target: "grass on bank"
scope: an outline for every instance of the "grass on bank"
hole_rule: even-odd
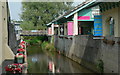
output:
[[[49,42],[46,36],[42,37],[44,36],[38,36],[40,37],[36,36],[38,37],[33,36],[35,37],[25,37],[25,41],[28,42],[26,43],[30,45],[27,47],[28,52],[27,50],[28,54],[29,55],[34,54],[38,54],[42,52],[47,52],[45,51],[50,52],[56,51],[55,50],[54,44]]]
[[[41,45],[42,50],[48,51],[52,52],[50,51],[55,51],[55,49],[54,44],[46,41],[44,41]]]

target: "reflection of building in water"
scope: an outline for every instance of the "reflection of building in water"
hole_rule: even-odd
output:
[[[119,15],[120,9],[120,2],[96,2],[96,0],[86,0],[86,1],[82,3],[70,11],[60,16],[48,24],[48,26],[55,25],[57,24],[58,26],[57,30],[55,30],[55,32],[57,31],[58,35],[55,35],[54,42],[56,44],[54,44],[57,50],[60,51],[72,59],[76,59],[77,56],[78,60],[81,59],[85,60],[88,64],[84,63],[81,64],[92,70],[97,72],[99,69],[95,67],[97,60],[101,59],[104,63],[104,72],[107,73],[118,73],[118,59],[120,44],[120,18],[119,20],[120,13]],[[93,63],[93,67],[91,67],[91,64],[92,63]],[[52,30],[54,30],[55,27],[54,26]],[[90,63],[88,62],[92,62]],[[89,66],[87,65],[89,64]],[[92,35],[94,36],[91,36]],[[84,54],[81,54],[82,53]],[[94,60],[91,60],[92,59]]]

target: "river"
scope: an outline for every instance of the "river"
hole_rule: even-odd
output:
[[[53,62],[54,62],[55,67],[55,71],[62,73],[93,73],[91,71],[85,68],[79,64],[64,56],[57,53],[52,53],[54,54],[48,53],[40,52],[38,53],[29,55],[29,52],[28,55],[28,73],[49,73],[48,64],[48,63],[52,61]],[[31,46],[33,47],[28,47],[27,50],[37,50],[35,49],[40,50],[41,50],[41,48],[36,46]]]

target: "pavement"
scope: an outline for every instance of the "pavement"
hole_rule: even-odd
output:
[[[7,60],[3,61],[2,66],[2,73],[5,73],[5,67],[10,64],[13,64],[14,62],[14,60],[12,58],[11,60]]]

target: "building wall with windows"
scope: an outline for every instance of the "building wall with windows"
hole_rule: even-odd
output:
[[[119,18],[119,13],[120,5],[119,7],[120,2],[115,2],[117,3],[113,2],[115,3],[104,3],[100,4],[100,6],[102,11],[101,12],[102,18],[103,32],[103,36],[109,36],[120,37],[120,32],[119,34],[120,30],[120,28],[119,21],[120,23]]]
[[[102,17],[103,15],[102,19],[103,25],[103,36],[108,36],[112,35],[116,37],[120,37],[120,34],[117,32],[120,32],[120,30],[118,22],[119,22],[118,19],[119,18],[118,15],[118,10],[120,7],[118,8],[119,7],[112,9],[111,9],[104,12],[102,12]],[[113,26],[113,31],[110,24],[111,19],[112,17],[114,21]],[[113,32],[113,33],[110,32],[114,31]]]
[[[20,27],[20,23],[14,23],[16,36],[16,39],[18,40],[22,39],[20,37],[20,35],[22,32],[22,28]]]

